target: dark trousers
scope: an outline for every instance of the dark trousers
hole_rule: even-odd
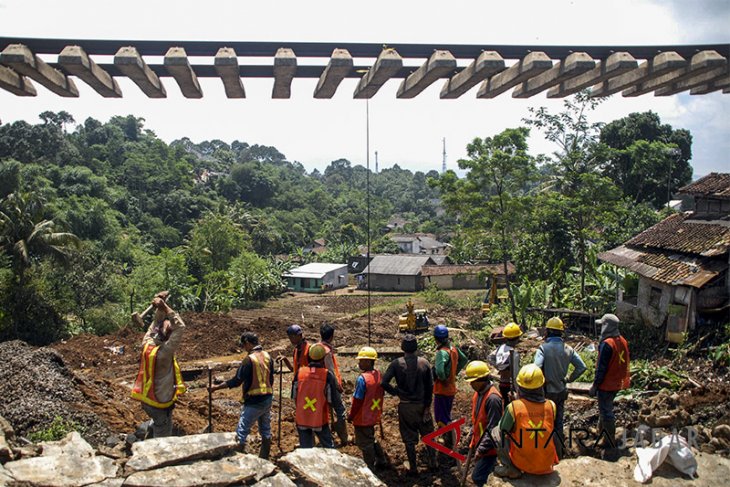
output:
[[[502,397],[503,405],[503,410],[506,410],[507,406],[511,401],[509,395],[511,391],[511,383],[504,383],[500,382],[499,386],[499,390]]]
[[[421,403],[408,403],[400,402],[398,408],[399,429],[403,442],[407,445],[416,445],[419,441],[419,435],[422,437],[434,431],[433,421],[429,417],[428,421],[424,422],[424,418],[425,406]]]
[[[497,455],[492,455],[490,456],[485,456],[477,458],[474,467],[471,478],[474,483],[477,487],[481,487],[486,484],[489,476],[494,469],[497,459]]]
[[[615,421],[614,408],[614,401],[617,391],[603,391],[599,389],[597,392],[598,406],[599,408],[600,418],[604,421],[612,422]]]
[[[334,448],[334,442],[330,428],[328,424],[325,424],[318,432],[310,428],[304,429],[297,427],[300,443],[300,448],[314,448],[314,435],[316,435],[322,447],[327,448]]]

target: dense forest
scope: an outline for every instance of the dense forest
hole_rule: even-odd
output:
[[[333,160],[322,173],[289,160],[275,148],[242,142],[205,141],[197,144],[186,138],[166,144],[136,116],[115,116],[105,123],[89,118],[79,123],[66,112],[40,114],[41,123],[33,125],[20,121],[0,126],[0,339],[17,337],[40,345],[77,332],[106,333],[127,323],[130,309],[142,309],[156,290],[170,289],[175,308],[216,311],[253,305],[283,291],[280,275],[291,264],[311,259],[303,250],[316,238],[326,238],[328,251],[317,259],[339,263],[360,252],[367,241],[367,180],[370,187],[372,252],[397,252],[384,227],[395,214],[408,221],[405,231],[433,233],[450,244],[454,262],[515,262],[519,273],[509,295],[517,309],[523,309],[540,296],[572,307],[593,308],[615,289],[616,276],[595,260],[596,252],[619,243],[660,219],[669,194],[691,180],[691,134],[662,123],[656,113],[636,113],[604,125],[588,121],[596,102],[578,95],[557,114],[541,109],[529,111],[523,126],[473,140],[457,172],[413,172],[394,166],[375,174],[344,159]],[[530,156],[527,141],[531,129],[555,143],[554,154]]]

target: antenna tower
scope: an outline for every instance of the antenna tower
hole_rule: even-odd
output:
[[[446,173],[447,168],[447,164],[446,162],[447,158],[446,153],[446,148],[445,137],[441,140],[443,140],[443,151],[442,156],[443,154],[442,167],[442,174]]]

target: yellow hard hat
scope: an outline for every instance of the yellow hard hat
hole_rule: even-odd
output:
[[[543,386],[545,381],[544,375],[541,369],[536,364],[529,364],[522,367],[519,372],[517,379],[517,384],[522,388],[530,390],[537,389]]]
[[[516,338],[520,337],[523,333],[519,325],[513,322],[509,322],[505,327],[502,333],[504,337],[509,339]]]
[[[361,348],[356,358],[358,360],[363,359],[372,360],[376,360],[378,357],[376,350],[374,348],[365,346]]]
[[[316,361],[322,360],[325,356],[327,352],[325,348],[322,344],[317,343],[310,346],[308,354],[310,359]]]
[[[489,368],[486,362],[476,360],[468,363],[465,370],[466,376],[466,381],[470,382],[487,377],[490,372]]]
[[[560,331],[564,331],[565,327],[563,321],[558,317],[552,317],[547,321],[546,328]]]

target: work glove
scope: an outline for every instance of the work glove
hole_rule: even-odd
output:
[[[593,384],[590,389],[589,392],[589,396],[592,397],[596,397],[597,395],[597,388],[596,384]]]

